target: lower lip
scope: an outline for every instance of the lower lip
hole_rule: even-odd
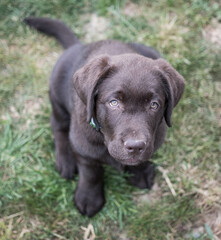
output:
[[[128,159],[123,161],[122,161],[124,165],[137,165],[141,162],[138,160],[132,159]]]

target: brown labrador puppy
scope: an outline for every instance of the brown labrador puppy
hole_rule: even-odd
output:
[[[97,213],[103,206],[105,202],[102,163],[108,163],[119,169],[123,169],[131,173],[130,183],[140,188],[152,188],[154,176],[154,166],[148,161],[153,153],[160,147],[164,140],[166,132],[166,125],[171,126],[171,116],[173,109],[179,101],[184,89],[184,79],[173,67],[160,57],[158,52],[141,44],[131,43],[122,43],[118,41],[109,40],[88,44],[82,44],[68,27],[59,21],[46,18],[25,18],[26,23],[39,31],[56,38],[66,50],[60,58],[55,66],[50,79],[50,98],[52,106],[51,123],[54,135],[56,148],[56,166],[62,177],[69,179],[73,178],[74,174],[79,173],[79,180],[74,199],[76,205],[80,212],[90,217]]]

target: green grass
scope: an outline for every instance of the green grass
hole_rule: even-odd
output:
[[[129,235],[131,234],[132,239],[167,239],[164,237],[171,235],[171,229],[176,240],[180,236],[179,232],[182,231],[182,227],[190,221],[190,219],[194,220],[196,215],[198,211],[195,207],[194,201],[192,200],[192,196],[188,197],[180,197],[179,201],[175,201],[170,197],[165,198],[153,206],[149,206],[147,205],[143,206],[140,210],[139,219],[132,218],[130,221]],[[134,237],[134,232],[135,234],[136,237]],[[160,231],[158,230],[160,226]]]
[[[0,240],[23,239],[84,239],[84,227],[92,224],[97,240],[124,239],[136,240],[169,239],[221,239],[216,217],[221,205],[221,158],[220,142],[221,124],[220,120],[221,84],[221,46],[210,42],[203,34],[207,26],[221,19],[221,7],[219,1],[193,0],[189,1],[179,0],[149,1],[140,0],[134,1],[99,0],[87,1],[67,0],[69,1],[22,0],[14,1],[2,0],[0,4],[0,150]],[[67,181],[61,178],[55,169],[54,144],[49,122],[51,108],[48,99],[48,80],[51,71],[62,50],[55,41],[30,30],[21,23],[25,15],[44,16],[61,19],[71,27],[84,42],[89,30],[87,26],[93,13],[106,22],[105,38],[112,38],[124,41],[137,41],[154,47],[186,78],[186,86],[184,94],[173,114],[173,127],[168,130],[166,142],[158,152],[154,154],[153,160],[166,174],[166,178],[161,171],[157,171],[157,187],[150,191],[136,189],[127,184],[124,174],[121,174],[109,167],[105,167],[105,192],[107,202],[101,212],[91,219],[80,216],[72,201],[77,181]],[[176,196],[172,194],[165,178],[171,182]],[[99,31],[99,24],[93,31]]]

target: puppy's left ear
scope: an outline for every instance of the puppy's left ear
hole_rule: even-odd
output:
[[[170,127],[172,126],[171,121],[171,117],[173,109],[176,106],[180,99],[183,93],[185,85],[185,81],[183,77],[168,63],[164,60],[163,59],[160,59],[156,60],[158,70],[160,71],[161,78],[162,78],[166,93],[167,97],[167,104],[165,112],[165,119],[168,126]]]
[[[96,119],[95,112],[95,98],[98,92],[98,87],[101,83],[107,76],[114,67],[114,66],[110,64],[110,57],[105,55],[103,55],[92,59],[76,72],[73,77],[73,81],[74,87],[79,97],[86,106],[87,112],[87,121],[90,122],[92,117],[96,125],[98,124]]]

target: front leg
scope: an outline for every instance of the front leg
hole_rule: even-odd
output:
[[[59,114],[52,113],[51,119],[51,123],[55,141],[56,159],[56,168],[57,170],[63,178],[68,179],[73,179],[75,174],[77,173],[77,165],[75,161],[75,157],[73,151],[72,151],[69,139],[69,123],[66,123],[62,118],[57,115]]]
[[[128,179],[131,185],[135,186],[141,189],[147,188],[149,189],[153,186],[155,174],[155,169],[154,164],[148,161],[137,166],[127,166],[125,170],[133,175],[128,178]]]
[[[103,167],[99,165],[89,165],[86,163],[82,163],[79,160],[78,164],[79,178],[78,186],[75,192],[74,200],[75,204],[82,215],[86,215],[90,217],[94,216],[103,206],[105,202],[103,180]]]

